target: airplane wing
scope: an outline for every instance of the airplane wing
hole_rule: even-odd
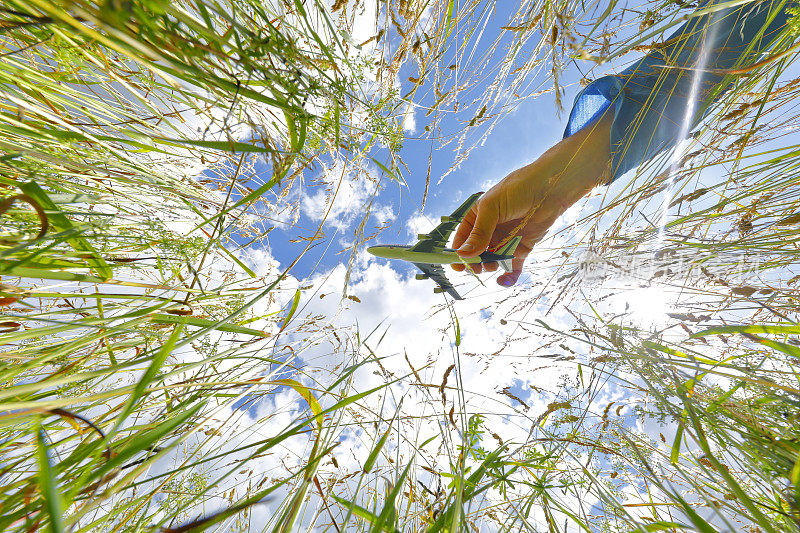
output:
[[[418,236],[419,240],[410,250],[417,252],[438,252],[445,248],[451,233],[459,224],[463,218],[469,211],[472,206],[483,193],[476,193],[471,196],[458,208],[449,216],[442,217],[441,223],[428,234]]]
[[[463,300],[463,299],[448,280],[442,267],[438,265],[423,263],[414,263],[424,274],[417,275],[418,279],[430,278],[438,284],[438,287],[434,288],[434,292],[438,293],[442,292],[446,292],[452,296],[455,300]]]

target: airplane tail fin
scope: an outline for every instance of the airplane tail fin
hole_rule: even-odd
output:
[[[521,241],[522,236],[516,236],[511,239],[501,248],[494,251],[495,254],[500,255],[512,256]]]
[[[512,261],[511,257],[514,253],[521,240],[521,236],[518,236],[513,238],[505,245],[500,249],[496,250],[494,253],[504,256],[508,256],[510,258],[501,260],[498,262],[500,266],[504,271],[508,272],[512,271]]]

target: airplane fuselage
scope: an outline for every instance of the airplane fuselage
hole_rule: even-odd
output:
[[[435,264],[442,264],[465,263],[472,264],[479,263],[494,262],[514,257],[496,254],[487,251],[476,257],[464,258],[459,255],[455,249],[445,248],[438,252],[418,252],[410,250],[411,246],[405,245],[386,245],[368,247],[367,251],[378,257],[390,259],[398,259],[416,263]]]

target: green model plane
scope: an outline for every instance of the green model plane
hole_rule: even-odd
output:
[[[456,263],[478,263],[497,262],[505,271],[510,271],[514,252],[522,237],[514,237],[500,249],[493,251],[487,251],[474,258],[463,258],[457,254],[456,250],[445,247],[450,235],[480,196],[482,192],[474,194],[449,216],[442,217],[441,222],[432,232],[418,236],[419,242],[412,246],[398,245],[375,246],[368,248],[369,252],[378,257],[403,260],[411,262],[421,270],[422,274],[416,275],[417,279],[431,279],[439,285],[433,291],[439,293],[446,292],[459,301],[463,299],[448,280],[441,265]]]

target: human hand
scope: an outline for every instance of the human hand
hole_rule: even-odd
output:
[[[534,246],[563,212],[597,185],[608,180],[610,165],[610,153],[609,146],[611,119],[608,112],[601,119],[555,145],[534,162],[511,173],[485,193],[464,217],[456,231],[453,246],[463,258],[475,257],[487,250],[496,248],[502,241],[514,236],[522,236],[512,261],[512,271],[497,277],[498,285],[509,286],[515,284],[520,276],[525,260]],[[497,270],[497,263],[469,264],[474,273]],[[451,268],[462,272],[467,266],[456,262]]]

